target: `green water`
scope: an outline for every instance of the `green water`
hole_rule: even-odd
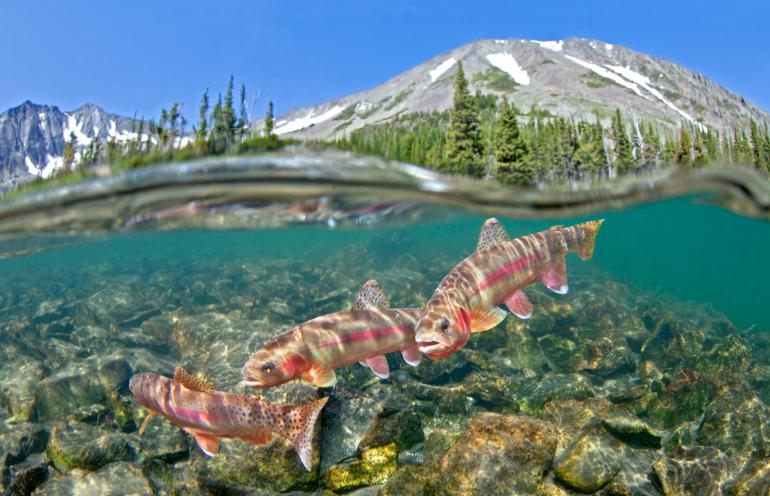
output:
[[[598,271],[637,289],[657,292],[664,303],[670,297],[713,306],[741,328],[756,326],[756,331],[770,331],[770,259],[770,225],[766,222],[749,218],[691,199],[676,199],[585,217],[534,221],[528,220],[501,219],[513,238],[558,224],[570,225],[591,218],[605,218],[593,259],[587,263],[571,256],[568,261],[569,273],[583,274],[590,270]],[[6,280],[44,281],[49,275],[67,275],[73,287],[77,287],[79,274],[86,274],[92,266],[106,266],[117,274],[146,273],[165,268],[170,261],[180,270],[195,270],[195,261],[250,262],[279,258],[303,260],[322,267],[330,256],[358,244],[401,236],[410,243],[388,242],[383,249],[396,253],[421,250],[420,259],[434,252],[442,254],[443,266],[431,266],[432,271],[448,271],[454,265],[445,261],[459,261],[472,252],[484,217],[452,212],[456,219],[450,222],[424,223],[388,228],[336,229],[301,227],[263,230],[205,231],[201,230],[163,233],[114,235],[87,241],[78,246],[0,261],[0,268]],[[377,257],[384,258],[381,253],[373,253],[370,269],[380,272],[387,269]],[[201,274],[215,279],[217,274]],[[367,267],[357,267],[357,271],[366,271]]]

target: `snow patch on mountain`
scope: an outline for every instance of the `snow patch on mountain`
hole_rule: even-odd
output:
[[[525,70],[520,66],[512,55],[508,53],[495,53],[486,55],[486,57],[490,64],[500,69],[508,74],[517,83],[523,85],[530,85],[530,78],[526,70]]]
[[[317,116],[313,116],[313,110],[307,116],[295,119],[291,121],[282,121],[278,123],[274,133],[278,135],[294,132],[331,119],[343,111],[345,109],[337,104],[333,108]]]
[[[67,118],[67,123],[63,129],[63,133],[65,142],[70,141],[70,135],[74,133],[78,144],[82,146],[86,146],[90,144],[91,140],[82,130],[83,122],[78,123],[77,119],[74,115],[64,114]]]
[[[573,62],[590,70],[602,77],[609,79],[616,83],[633,91],[639,96],[649,100],[649,99],[646,95],[642,93],[638,85],[607,69],[596,64],[591,63],[570,55],[565,55],[565,57]]]
[[[443,62],[434,69],[428,72],[431,78],[431,82],[435,82],[438,78],[455,65],[457,61],[456,61],[455,57],[451,57]]]
[[[531,42],[537,44],[543,48],[558,52],[561,52],[563,49],[563,40],[553,41],[547,41],[531,40]]]
[[[48,153],[46,163],[43,167],[39,167],[29,156],[25,156],[25,163],[27,170],[31,175],[38,176],[44,179],[50,178],[52,175],[62,167],[64,162],[63,157],[55,157],[49,154]]]
[[[679,114],[685,119],[697,126],[703,131],[706,132],[706,126],[696,120],[688,113],[682,110],[664,97],[662,93],[654,87],[650,79],[646,76],[634,71],[628,66],[620,66],[607,64],[604,66],[625,78],[639,85],[667,106]]]

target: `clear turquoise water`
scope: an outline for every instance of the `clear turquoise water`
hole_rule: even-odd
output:
[[[529,220],[502,219],[512,237],[527,234],[557,224],[569,225],[590,218],[606,218],[598,239],[594,258],[587,263],[571,256],[568,261],[569,272],[578,274],[594,271],[608,275],[635,288],[657,292],[664,303],[671,297],[713,306],[741,328],[756,326],[756,331],[770,331],[770,259],[770,223],[737,215],[724,209],[687,198],[681,198],[583,217],[533,221]],[[79,275],[87,274],[91,267],[106,265],[116,273],[151,272],[173,262],[175,267],[194,269],[197,260],[230,262],[234,260],[253,261],[274,258],[304,260],[323,267],[330,256],[353,245],[380,239],[397,239],[381,247],[384,253],[372,253],[371,270],[383,270],[381,258],[387,258],[387,251],[432,250],[442,254],[441,260],[459,261],[473,250],[480,227],[485,217],[454,212],[453,221],[423,222],[387,228],[337,229],[302,227],[278,229],[219,231],[200,230],[139,234],[116,234],[85,242],[81,245],[0,261],[4,281],[44,281],[49,273],[68,274],[73,288],[78,286]],[[451,264],[442,261],[444,266],[429,268],[439,272],[451,269]],[[400,237],[409,241],[399,244]]]

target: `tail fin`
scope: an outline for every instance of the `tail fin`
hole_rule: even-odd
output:
[[[582,236],[580,236],[581,241],[579,243],[578,255],[583,260],[587,260],[591,258],[593,254],[595,246],[595,238],[604,220],[603,218],[598,220],[590,221],[576,225],[576,227]]]
[[[286,422],[286,432],[283,434],[290,440],[298,454],[301,461],[306,470],[310,471],[312,466],[312,443],[315,431],[315,425],[319,415],[329,398],[326,397],[311,403],[299,406],[290,406],[284,414]]]

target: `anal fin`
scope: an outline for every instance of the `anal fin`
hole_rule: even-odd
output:
[[[219,449],[219,437],[199,432],[191,432],[196,442],[199,447],[207,456],[212,457],[218,453]]]
[[[470,328],[471,332],[482,332],[493,328],[503,321],[507,315],[506,311],[498,307],[493,307],[483,310],[474,310],[470,315]]]
[[[407,364],[413,367],[417,367],[420,363],[422,354],[420,352],[418,347],[416,343],[412,343],[405,348],[401,353],[404,360]]]
[[[563,255],[552,262],[551,266],[547,269],[542,278],[542,281],[545,286],[552,291],[558,294],[565,294],[568,292],[569,288],[567,280],[566,263],[566,259]]]
[[[518,290],[505,300],[505,304],[513,314],[522,319],[528,319],[532,316],[533,308],[532,304],[522,290]]]
[[[336,376],[335,372],[332,368],[324,366],[313,366],[303,374],[303,378],[317,387],[333,387],[336,383]]]
[[[377,355],[379,356],[370,357],[362,361],[371,369],[371,370],[375,375],[382,379],[387,379],[389,376],[389,368],[387,360],[384,355]]]

